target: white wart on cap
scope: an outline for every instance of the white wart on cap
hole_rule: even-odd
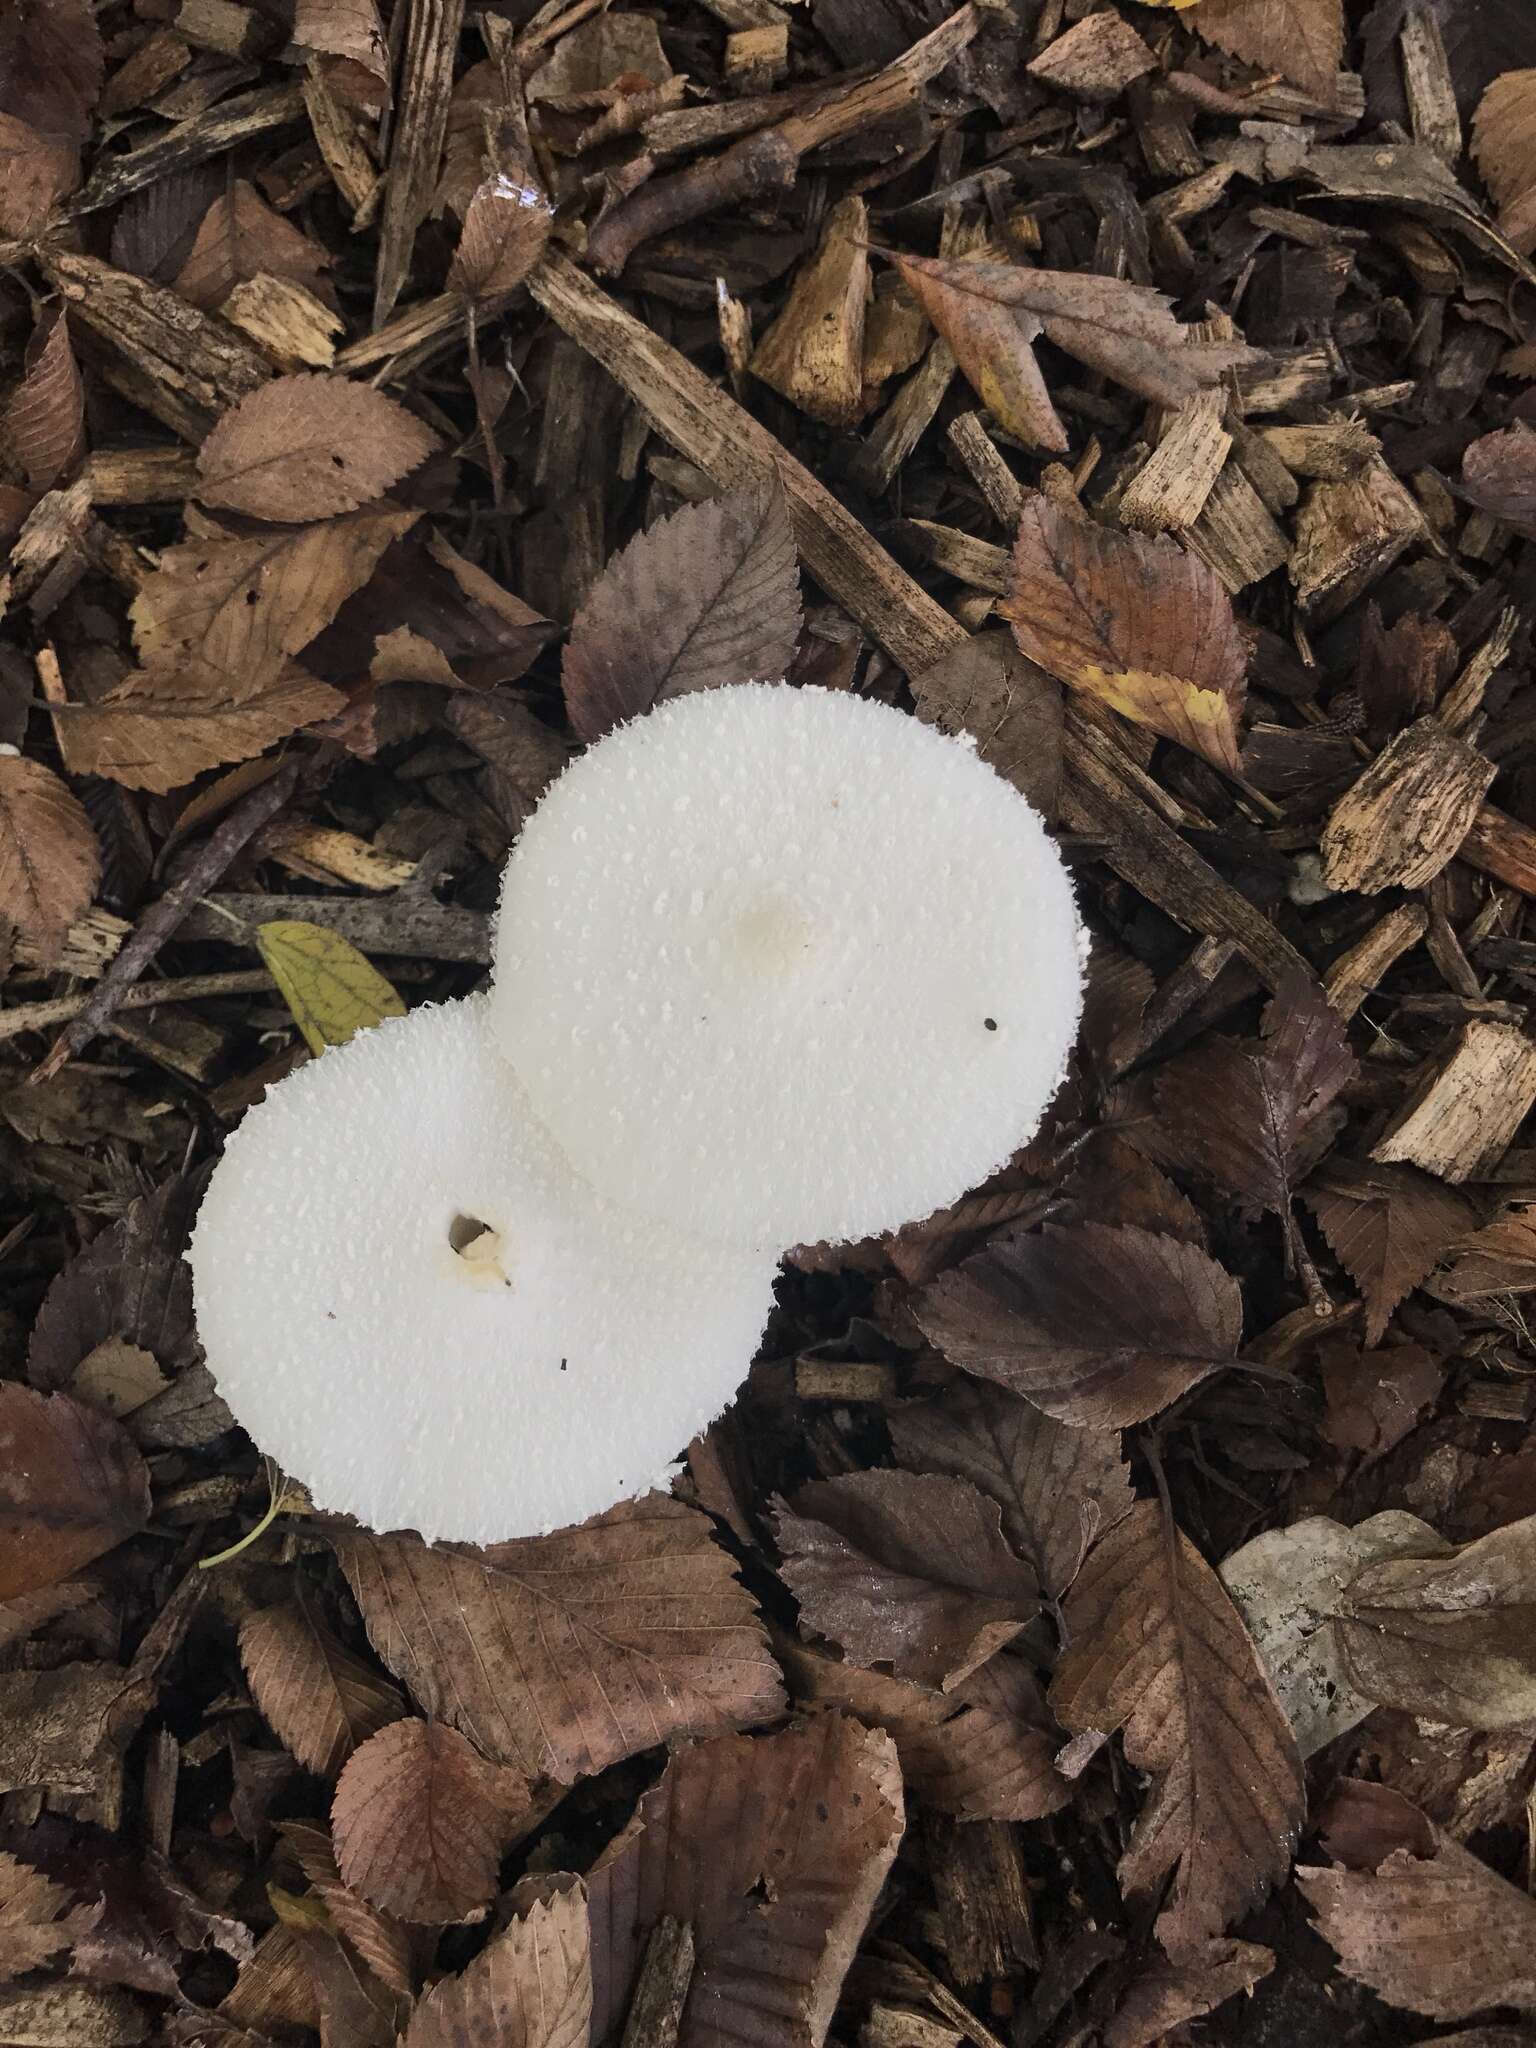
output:
[[[771,1304],[772,1262],[692,1241],[603,1201],[577,1180],[529,1111],[520,1086],[489,1040],[483,997],[392,1019],[322,1057],[273,1089],[231,1135],[197,1219],[190,1254],[199,1335],[222,1394],[255,1443],[310,1489],[317,1505],[382,1529],[414,1527],[426,1538],[488,1543],[576,1522],[661,1482],[684,1445],[721,1410],[745,1375]]]
[[[603,738],[562,775],[524,829],[504,876],[491,1016],[500,1043],[575,1168],[612,1199],[691,1231],[750,1248],[857,1238],[924,1216],[978,1183],[1032,1135],[1063,1074],[1080,1012],[1082,934],[1068,877],[1037,813],[973,751],[906,714],[840,692],[751,684],[681,697]]]

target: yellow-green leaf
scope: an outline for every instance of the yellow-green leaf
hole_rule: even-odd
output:
[[[308,921],[274,920],[257,927],[255,938],[261,957],[274,978],[311,1050],[317,1054],[332,1046],[344,1044],[358,1032],[388,1017],[405,1015],[405,1006],[397,991],[349,941]]]

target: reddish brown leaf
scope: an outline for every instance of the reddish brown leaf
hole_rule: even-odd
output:
[[[1453,1241],[1466,1233],[1473,1219],[1469,1203],[1444,1183],[1413,1168],[1333,1159],[1302,1191],[1334,1253],[1366,1298],[1366,1343],[1378,1345],[1395,1308],[1429,1273]]]
[[[1269,1948],[1231,1939],[1210,1942],[1203,1951],[1184,1964],[1154,1962],[1138,1977],[1121,2001],[1103,2033],[1103,2048],[1152,2048],[1187,2021],[1202,2016],[1232,1997],[1248,1991],[1274,1969],[1275,1955]]]
[[[100,876],[100,858],[95,834],[85,811],[63,782],[46,765],[0,752],[0,907],[33,949],[42,967],[51,966],[61,950],[70,926],[89,906]]]
[[[1242,1302],[1236,1282],[1199,1246],[1139,1229],[1088,1224],[999,1237],[921,1292],[913,1307],[922,1329],[953,1363],[995,1380],[1074,1428],[1117,1428],[1145,1419],[1233,1357],[1242,1334]]]
[[[393,1685],[346,1649],[300,1600],[260,1610],[247,1618],[240,1630],[240,1654],[256,1704],[282,1742],[306,1769],[332,1778],[360,1743],[405,1712],[404,1702]]]
[[[796,1495],[793,1510],[781,1505],[775,1517],[776,1536],[785,1560],[779,1572],[799,1603],[803,1625],[837,1644],[858,1664],[889,1663],[897,1676],[946,1689],[969,1675],[1019,1632],[1039,1606],[1034,1574],[1006,1546],[998,1507],[964,1480],[933,1474],[869,1471],[809,1484]]]
[[[65,136],[43,133],[22,119],[0,111],[0,233],[19,238],[35,236],[44,228],[59,200],[74,189],[80,178],[80,161],[77,146]]]
[[[535,1899],[456,1977],[443,1977],[421,2001],[412,2017],[401,2048],[587,2048],[592,2006],[591,1940],[585,1890],[572,1883],[551,1896]]]
[[[1005,608],[1022,653],[1069,686],[1096,697],[1135,722],[1193,749],[1230,774],[1239,774],[1238,722],[1246,694],[1247,646],[1237,626],[1226,590],[1210,567],[1166,535],[1146,536],[1102,527],[1035,494],[1027,503],[1014,548],[1012,591]]]
[[[0,14],[0,112],[26,121],[42,133],[81,140],[90,132],[92,114],[103,83],[105,60],[101,34],[89,0],[14,0]]]
[[[1480,509],[1528,534],[1536,533],[1536,432],[1523,423],[1485,435],[1472,443],[1463,455],[1462,482],[1466,496]]]
[[[341,694],[294,665],[281,674],[246,681],[233,672],[191,660],[176,668],[134,672],[94,704],[62,707],[56,712],[68,764],[75,773],[99,775],[128,786],[163,793],[182,786],[207,769],[256,755],[298,728],[337,714],[346,704]]]
[[[1422,1857],[1403,1847],[1392,1850],[1374,1873],[1303,1866],[1297,1880],[1316,1913],[1319,1931],[1338,1952],[1342,1969],[1393,2005],[1439,2020],[1461,2019],[1497,2006],[1536,2007],[1536,1901],[1497,1875],[1455,1841],[1436,1831],[1434,1855]]]
[[[1341,1117],[1331,1106],[1356,1069],[1341,1022],[1317,984],[1297,980],[1274,998],[1264,1013],[1262,1040],[1256,1043],[1215,1038],[1161,1071],[1155,1089],[1165,1140],[1180,1163],[1208,1178],[1232,1198],[1287,1215],[1294,1181],[1312,1166],[1335,1132]],[[1219,1117],[1210,1114],[1213,1102],[1222,1105]]]
[[[1441,1299],[1456,1303],[1478,1300],[1491,1295],[1526,1291],[1536,1286],[1536,1221],[1522,1211],[1500,1217],[1456,1245],[1445,1270],[1437,1277],[1434,1290]]]
[[[1020,653],[1005,630],[989,630],[962,641],[933,666],[910,679],[919,716],[951,735],[969,734],[976,742],[978,754],[1033,803],[1049,823],[1056,817],[1061,782],[1064,711],[1061,687]]]
[[[547,246],[553,220],[553,209],[542,191],[530,180],[499,172],[478,185],[464,213],[459,242],[448,274],[448,287],[475,302],[512,289],[528,274]]]
[[[920,259],[897,254],[894,259],[913,297],[949,346],[956,363],[999,426],[1031,447],[1062,454],[1070,446],[1066,430],[1053,404],[1031,344],[1041,332],[1041,320],[1026,308],[1007,304],[970,287],[971,259]]]
[[[1057,1598],[1073,1580],[1089,1546],[1132,1509],[1133,1496],[1117,1433],[1069,1427],[1000,1386],[963,1380],[936,1400],[895,1409],[888,1420],[897,1459],[910,1470],[947,1473],[967,1480],[1001,1506],[1004,1533],[1015,1551],[1033,1565],[1045,1593]]]
[[[11,461],[34,490],[48,490],[76,467],[85,450],[83,389],[62,307],[42,315],[28,345],[22,378],[0,410],[0,440],[7,444]]]
[[[403,1718],[382,1729],[357,1749],[341,1773],[331,1810],[335,1853],[342,1880],[380,1910],[410,1921],[437,1924],[479,1918],[495,1892],[501,1856],[517,1818],[528,1807],[527,1785],[518,1773],[486,1762],[459,1733],[444,1724]]]
[[[1322,1347],[1321,1372],[1326,1404],[1325,1437],[1338,1448],[1372,1457],[1385,1455],[1408,1435],[1421,1412],[1439,1398],[1446,1374],[1443,1362],[1420,1345],[1399,1343],[1382,1349],[1363,1350],[1344,1340]]]
[[[1330,105],[1334,100],[1343,48],[1344,20],[1342,0],[1204,0],[1192,23],[1200,34],[1220,48],[1263,71],[1276,71]]]
[[[566,1783],[677,1734],[699,1734],[771,1720],[782,1710],[782,1687],[755,1610],[703,1515],[654,1494],[611,1510],[578,1528],[474,1551],[349,1531],[334,1541],[375,1649],[429,1715],[452,1722],[490,1759]]]
[[[593,2041],[604,2040],[624,2010],[648,1935],[658,1920],[668,1916],[693,1927],[696,1963],[677,2048],[722,2048],[731,2041],[761,2048],[815,2048],[826,2036],[839,1991],[901,1837],[904,1818],[900,1775],[890,1737],[829,1712],[768,1738],[724,1737],[675,1754],[659,1784],[643,1798],[633,1823],[600,1858],[587,1877],[592,1920]]]
[[[793,656],[800,625],[799,589],[793,537],[782,493],[736,490],[660,520],[610,561],[573,622],[561,673],[570,722],[588,740],[674,696],[749,680],[780,680]]]
[[[91,1929],[99,1915],[93,1906],[73,1904],[70,1890],[7,1852],[0,1851],[0,1983],[42,1966]]]
[[[1216,1575],[1156,1502],[1145,1502],[1107,1534],[1092,1551],[1066,1601],[1068,1643],[1049,1695],[1057,1717],[1069,1730],[1121,1731],[1126,1758],[1155,1781],[1118,1873],[1128,1895],[1150,1892],[1173,1869],[1174,1883],[1156,1924],[1159,1937],[1175,1962],[1197,1961],[1205,1943],[1260,1900],[1287,1870],[1306,1810],[1302,1767],[1288,1722],[1243,1623]]]
[[[377,497],[422,463],[438,446],[437,437],[398,402],[371,386],[323,373],[277,377],[259,386],[222,416],[199,450],[199,495],[204,503],[267,520],[296,523],[324,519],[355,510]]]
[[[60,1394],[44,1396],[15,1383],[0,1383],[0,1600],[60,1581],[139,1530],[149,1514],[148,1472],[124,1430],[113,1419]]]
[[[279,1831],[335,1927],[381,1984],[399,1996],[410,2000],[416,1988],[416,1970],[412,1951],[418,1937],[405,1922],[377,1908],[342,1881],[328,1829],[306,1822],[281,1822]]]
[[[237,285],[263,274],[289,280],[316,291],[331,260],[329,253],[267,204],[247,179],[237,179],[207,207],[194,242],[174,285],[175,292],[206,312],[218,312]]]
[[[380,105],[388,103],[391,66],[388,42],[375,0],[296,0],[294,19],[294,40],[301,46],[358,67],[375,84],[371,99]]]
[[[1499,226],[1504,235],[1522,255],[1529,255],[1536,246],[1536,68],[1507,70],[1489,85],[1477,108],[1473,123],[1472,144],[1478,167],[1499,208]]]

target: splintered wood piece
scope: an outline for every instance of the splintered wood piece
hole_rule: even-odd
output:
[[[1261,429],[1263,440],[1292,474],[1309,479],[1338,482],[1358,474],[1381,453],[1378,439],[1362,423],[1351,419],[1315,424],[1286,425]]]
[[[866,313],[863,380],[872,397],[883,383],[916,367],[933,336],[932,326],[896,270],[888,270],[875,280],[872,299]]]
[[[1515,1024],[1476,1018],[1464,1026],[1450,1054],[1413,1095],[1372,1150],[1371,1157],[1381,1163],[1407,1162],[1457,1184],[1492,1173],[1536,1100],[1536,1044]]]
[[[481,963],[490,961],[490,921],[485,913],[439,903],[432,897],[404,890],[374,898],[235,893],[208,895],[189,912],[181,926],[182,937],[254,946],[256,928],[265,921],[294,918],[310,921],[340,935],[364,953]]]
[[[956,360],[946,341],[936,337],[922,361],[878,419],[849,466],[854,480],[871,496],[883,496],[935,416],[957,370]]]
[[[1396,905],[1330,965],[1321,979],[1331,1005],[1343,1019],[1353,1017],[1366,997],[1374,991],[1389,968],[1424,937],[1429,923],[1428,912],[1420,902]]]
[[[304,102],[316,144],[338,192],[350,212],[354,229],[364,227],[377,206],[381,183],[377,165],[367,143],[365,123],[356,110],[343,103],[329,87],[321,61],[313,58],[307,67],[303,87]]]
[[[967,412],[952,419],[947,430],[948,439],[997,520],[1010,534],[1016,529],[1024,507],[1024,490],[985,429],[979,412]]]
[[[781,312],[762,337],[749,365],[751,373],[813,418],[835,428],[850,428],[862,411],[865,310],[869,292],[868,213],[863,199],[851,195],[831,210],[815,255],[800,269]]]
[[[387,323],[408,275],[417,231],[429,211],[437,183],[453,86],[455,58],[464,14],[464,0],[407,0],[407,18],[397,100],[398,113],[384,188],[373,320],[375,332]]]
[[[158,26],[112,74],[105,86],[97,111],[103,116],[116,116],[144,107],[186,69],[191,60],[191,53],[185,41],[171,29]]]
[[[236,60],[247,60],[270,52],[283,38],[268,18],[232,0],[181,0],[174,19],[175,30],[189,44]]]
[[[915,537],[934,566],[974,588],[999,596],[1010,593],[1015,577],[1010,549],[978,539],[958,528],[934,522],[913,519],[906,522],[906,530]]]
[[[1536,897],[1536,830],[1518,821],[1493,804],[1483,803],[1458,853],[1461,860],[1526,895]]]
[[[85,255],[51,247],[39,258],[68,305],[75,330],[85,329],[101,346],[100,372],[113,387],[190,442],[201,443],[218,416],[269,379],[272,367],[253,343],[225,322],[207,316],[172,291]]]
[[[1438,874],[1455,855],[1470,830],[1497,771],[1494,763],[1429,716],[1400,732],[1337,802],[1319,841],[1325,878],[1332,889],[1376,893],[1387,887],[1419,888]]]
[[[1024,1870],[1019,1828],[1000,1821],[959,1821],[937,1813],[926,1817],[922,1833],[937,1904],[943,1946],[953,1977],[962,1987],[1039,1968],[1040,1955],[1032,1924],[1030,1893]]]
[[[265,272],[237,284],[221,307],[222,317],[251,337],[275,368],[288,372],[330,367],[334,360],[336,336],[345,330],[343,320],[301,283]]]
[[[190,450],[173,446],[93,450],[82,471],[94,507],[181,504],[197,490],[196,455]]]
[[[1234,442],[1221,421],[1226,394],[1214,391],[1198,395],[1166,419],[1157,447],[1122,492],[1117,513],[1120,524],[1145,532],[1179,531],[1194,524],[1203,511]]]
[[[1325,622],[1337,616],[1392,565],[1412,541],[1426,537],[1425,521],[1416,501],[1379,458],[1353,477],[1315,484],[1302,503],[1296,519],[1296,542],[1289,569],[1299,605]]]
[[[71,219],[116,203],[127,196],[176,172],[191,168],[303,118],[304,108],[301,87],[287,83],[237,95],[180,124],[137,148],[116,156],[103,155],[90,181],[65,209]]]
[[[254,844],[257,858],[269,858],[309,878],[331,882],[338,881],[377,892],[401,887],[415,876],[418,863],[386,852],[350,832],[300,819],[281,818],[265,830]]]
[[[1231,595],[1236,593],[1288,563],[1292,554],[1290,542],[1243,471],[1229,462],[1215,479],[1197,519],[1186,530],[1187,545],[1214,569]]]
[[[660,1918],[649,1935],[625,2023],[619,2048],[675,2048],[695,1965],[695,1943],[691,1926],[670,1917]]]
[[[1416,140],[1430,148],[1454,171],[1463,151],[1462,129],[1452,76],[1437,14],[1424,0],[1412,0],[1403,21],[1400,37],[1404,90],[1408,105],[1412,132]]]
[[[1234,440],[1232,458],[1269,512],[1277,518],[1293,509],[1300,497],[1300,487],[1287,467],[1269,447],[1264,437],[1229,412],[1224,424]]]
[[[740,29],[728,36],[725,47],[724,72],[727,85],[740,94],[764,94],[774,89],[786,69],[788,57],[788,20],[782,19],[775,23]]]
[[[1044,83],[1091,101],[1107,101],[1116,98],[1131,82],[1158,68],[1153,52],[1127,21],[1113,9],[1087,15],[1058,37],[1025,67],[1029,74]]]

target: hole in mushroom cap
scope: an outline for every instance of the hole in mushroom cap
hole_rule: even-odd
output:
[[[457,1212],[451,1220],[448,1229],[448,1241],[451,1249],[461,1256],[476,1262],[495,1257],[500,1248],[499,1234],[489,1225],[475,1217]]]

